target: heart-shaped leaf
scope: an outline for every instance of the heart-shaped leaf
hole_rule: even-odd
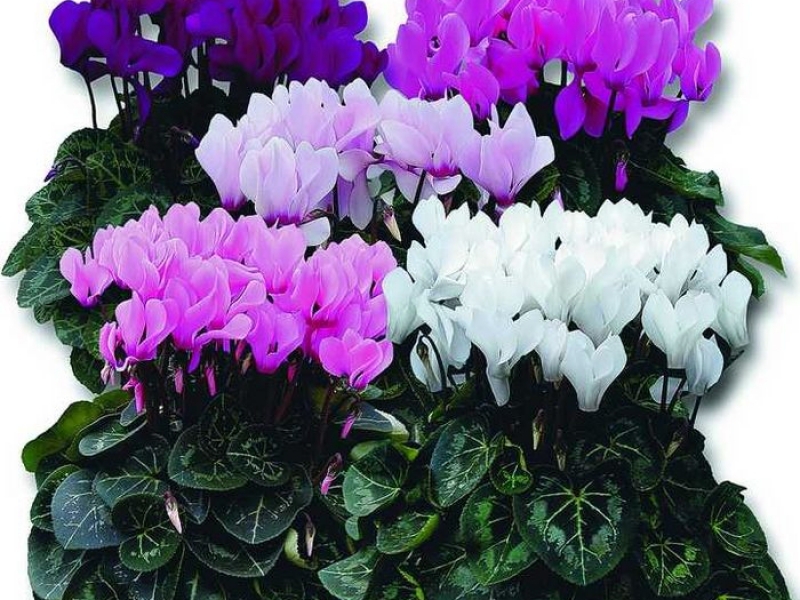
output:
[[[354,516],[365,517],[391,504],[399,497],[408,474],[408,461],[390,443],[383,443],[376,446],[365,456],[352,465],[346,472],[343,487],[344,500],[347,510]]]
[[[52,516],[55,535],[61,545],[68,550],[92,550],[118,546],[124,538],[112,523],[110,510],[100,497],[94,492],[93,485],[96,474],[88,470],[80,470],[67,477],[54,494],[52,504]]]
[[[204,412],[199,423],[199,442],[202,448],[210,455],[217,456],[225,453],[231,441],[240,434],[248,420],[246,412],[234,397],[224,394],[215,398]]]
[[[219,579],[212,573],[203,568],[194,561],[187,560],[187,564],[182,571],[175,598],[178,600],[232,600],[227,594]]]
[[[101,565],[97,565],[92,568],[86,568],[82,569],[76,574],[64,596],[64,600],[120,600],[123,598],[122,591],[117,587]]]
[[[130,495],[139,494],[149,494],[161,497],[169,490],[169,486],[159,479],[159,475],[166,469],[169,453],[169,446],[165,439],[159,436],[153,436],[152,441],[146,446],[138,450],[129,457],[120,465],[105,472],[98,473],[95,483],[96,493],[112,508],[120,499]]]
[[[276,487],[284,485],[291,477],[292,471],[290,466],[276,458],[281,452],[281,443],[270,429],[262,426],[251,426],[244,429],[231,441],[227,454],[229,461],[233,467],[252,482],[265,487]]]
[[[204,565],[215,572],[232,577],[250,579],[264,577],[272,570],[280,557],[283,549],[282,543],[269,543],[257,546],[248,545],[222,531],[211,530],[207,527],[201,532],[196,528],[192,529],[186,537],[187,544],[193,555]]]
[[[31,509],[30,515],[33,526],[44,531],[53,532],[53,524],[51,511],[53,496],[60,485],[65,481],[67,477],[80,470],[79,467],[72,465],[66,465],[55,470],[42,484],[39,489]]]
[[[373,574],[379,562],[380,554],[376,549],[367,548],[348,558],[333,564],[319,572],[319,578],[326,590],[338,600],[365,600],[368,594],[372,580]]]
[[[502,495],[490,484],[486,484],[469,497],[462,512],[460,524],[461,536],[468,550],[467,564],[472,570],[478,582],[487,587],[512,579],[529,568],[538,559],[531,544],[524,540],[515,526],[511,499]]]
[[[725,552],[742,558],[759,559],[765,557],[768,551],[768,543],[765,535],[753,512],[746,506],[742,493],[744,489],[731,483],[722,483],[709,500],[709,519],[712,532],[716,541]]]
[[[214,508],[214,515],[223,527],[233,536],[250,545],[259,545],[277,538],[289,528],[299,513],[308,506],[313,498],[313,489],[306,474],[301,472],[293,477],[287,485],[281,488],[273,489],[253,488],[239,492],[233,497],[220,497]]]
[[[690,539],[668,538],[657,535],[648,535],[644,537],[642,549],[639,555],[639,562],[646,579],[652,590],[660,597],[668,597],[687,596],[696,590],[708,580],[711,570],[711,563],[708,551],[695,541]]]
[[[514,514],[518,529],[550,569],[571,583],[581,586],[586,586],[599,580],[613,571],[630,549],[639,525],[639,510],[637,497],[621,468],[615,464],[591,474],[584,483],[577,484],[561,472],[546,470],[534,473],[534,485],[528,493],[514,498]]]
[[[85,552],[75,551],[65,551],[51,534],[38,530],[33,530],[28,540],[28,573],[31,586],[36,596],[42,600],[62,600],[72,579],[84,563]]]
[[[208,453],[200,444],[201,433],[199,427],[195,426],[187,430],[179,437],[174,446],[168,464],[168,470],[170,478],[179,485],[198,490],[217,491],[229,491],[243,487],[247,482],[247,478],[235,471],[225,456],[215,456]]]
[[[121,424],[118,415],[110,415],[92,426],[87,430],[81,433],[82,436],[78,445],[79,452],[83,457],[93,458],[114,450],[127,443],[143,432],[146,426],[144,423],[133,429],[128,429]]]
[[[393,555],[406,553],[419,547],[431,538],[438,528],[440,523],[440,518],[438,514],[433,512],[412,512],[402,514],[398,518],[383,526],[378,530],[376,546],[378,550],[384,554]],[[351,538],[356,539],[351,534]]]
[[[511,496],[523,493],[529,489],[533,482],[532,476],[526,465],[524,453],[520,447],[513,445],[506,447],[492,466],[490,474],[492,482],[497,490],[503,494]]]
[[[156,571],[148,573],[138,573],[134,580],[129,584],[128,589],[129,600],[174,600],[183,568],[183,549],[180,549],[171,563]]]
[[[491,439],[487,423],[480,417],[467,417],[455,421],[447,426],[440,435],[431,459],[431,475],[432,489],[439,504],[444,507],[452,506],[476,489],[488,472],[498,454],[498,443]]]
[[[113,510],[113,521],[117,528],[128,536],[120,545],[119,554],[123,564],[131,570],[145,573],[155,571],[165,566],[173,559],[181,544],[181,535],[170,520],[163,497],[146,494],[128,495],[117,502]]]
[[[473,572],[469,567],[467,552],[463,546],[448,542],[440,545],[435,553],[424,553],[421,558],[420,574],[419,579],[426,598],[438,600],[485,600],[492,597],[492,590],[478,582]]]
[[[48,457],[59,453],[67,449],[72,443],[76,435],[103,416],[102,408],[89,401],[82,401],[70,405],[54,426],[24,447],[22,458],[26,469],[30,472],[36,472],[41,461]]]
[[[21,280],[17,298],[18,303],[21,308],[33,308],[53,303],[68,297],[70,293],[70,286],[66,279],[61,275],[59,264],[59,257],[55,256],[45,255],[31,265]]]

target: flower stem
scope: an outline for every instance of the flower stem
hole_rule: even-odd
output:
[[[693,430],[696,424],[697,420],[704,396],[701,396],[697,398],[694,408],[693,413],[690,420],[690,425]]]
[[[665,368],[664,375],[664,380],[663,384],[662,389],[661,410],[662,414],[666,414],[668,407],[668,395],[669,383],[670,377],[668,368]]]
[[[427,176],[427,171],[423,170],[419,182],[415,195],[414,204],[417,205],[421,198],[424,188],[424,184],[426,180]]]
[[[604,133],[610,133],[613,127],[613,120],[615,111],[615,107],[618,97],[618,93],[615,89],[611,94],[609,106],[604,128]]]
[[[323,448],[331,414],[332,404],[335,395],[336,387],[336,383],[334,382],[329,384],[323,406],[319,432],[316,449],[316,454],[318,457],[321,453]]]
[[[96,98],[93,91],[92,84],[88,77],[85,80],[86,85],[90,101],[92,116],[92,122],[94,130],[98,129],[98,112]]]
[[[114,97],[117,107],[118,113],[124,136],[128,136],[126,121],[123,108],[119,89],[114,76],[111,76],[111,84]]]
[[[671,416],[673,414],[679,400],[688,380],[684,377],[681,381],[677,390],[669,405],[668,412]]]
[[[562,61],[561,66],[561,87],[567,87],[568,83],[568,65],[566,61]]]

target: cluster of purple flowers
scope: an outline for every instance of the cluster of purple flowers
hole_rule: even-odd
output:
[[[49,23],[61,47],[62,64],[80,73],[89,83],[107,74],[135,87],[140,103],[149,103],[151,74],[170,79],[183,75],[192,63],[202,70],[201,77],[243,84],[248,89],[271,89],[278,79],[302,80],[318,76],[337,86],[361,77],[371,81],[383,70],[386,55],[370,42],[362,42],[355,37],[367,27],[367,8],[360,0],[340,7],[338,0],[317,0],[300,3],[292,0],[91,0],[83,2],[65,0],[53,12]],[[156,40],[146,37],[152,24],[159,28]]]
[[[644,118],[670,122],[671,128],[678,128],[687,118],[690,102],[707,100],[721,71],[721,56],[713,43],[701,48],[695,41],[697,32],[713,14],[713,0],[407,0],[409,21],[400,28],[396,42],[388,47],[389,61],[386,76],[391,85],[410,97],[441,98],[453,90],[465,96],[477,116],[486,116],[498,101],[523,102],[543,85],[545,68],[554,61],[562,65],[562,87],[555,106],[562,137],[568,139],[582,130],[593,136],[601,136],[611,115],[624,112],[628,135],[635,133]]]
[[[153,207],[137,221],[98,231],[92,247],[84,253],[74,249],[67,251],[61,261],[62,274],[71,283],[73,296],[86,308],[96,305],[106,290],[113,286],[131,292],[131,297],[116,308],[116,320],[102,328],[100,349],[110,368],[131,374],[138,363],[155,360],[166,344],[187,356],[187,372],[194,372],[202,365],[213,367],[214,351],[234,352],[237,358],[251,361],[261,373],[273,374],[297,353],[321,365],[332,376],[347,378],[352,388],[363,389],[387,367],[393,358],[392,344],[386,339],[388,311],[382,289],[383,279],[397,264],[386,244],[369,245],[357,236],[307,257],[304,235],[295,227],[269,228],[259,216],[236,219],[220,208],[203,220],[197,205],[174,205],[162,219]]]
[[[435,194],[450,195],[465,175],[483,190],[486,202],[492,197],[501,206],[509,206],[526,183],[555,157],[550,139],[538,137],[531,118],[523,105],[517,105],[503,126],[494,113],[488,136],[479,134],[467,102],[459,96],[434,102],[406,98],[392,90],[379,104],[363,81],[357,81],[345,87],[341,97],[328,84],[312,79],[308,83],[277,87],[272,97],[253,95],[247,114],[235,125],[223,115],[216,116],[196,153],[199,161],[216,185],[224,208],[237,212],[248,200],[254,202],[256,212],[270,225],[299,225],[313,246],[329,238],[331,211],[340,219],[347,217],[362,230],[372,221],[376,209],[373,183],[384,171],[392,172],[403,195],[411,202]]]

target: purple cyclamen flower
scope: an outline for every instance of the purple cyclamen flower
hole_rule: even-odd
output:
[[[320,359],[323,367],[333,376],[347,378],[350,387],[358,391],[362,391],[382,373],[386,370],[393,360],[393,346],[390,340],[379,342],[369,339],[364,339],[354,331],[347,331],[342,339],[328,338],[322,341],[320,348]]]
[[[536,174],[555,160],[555,154],[552,141],[547,137],[538,137],[532,120],[524,104],[518,104],[512,111],[504,126],[500,126],[496,110],[491,125],[491,132],[486,137],[474,132],[465,146],[461,163],[461,168],[465,175],[485,191],[484,202],[491,196],[500,207],[508,207],[515,201],[520,191]]]
[[[261,150],[253,150],[246,155],[241,168],[241,186],[243,193],[255,203],[256,212],[270,224],[286,225],[293,224],[299,225],[306,235],[309,245],[319,245],[330,236],[330,223],[326,217],[318,215],[329,208],[331,194],[338,180],[339,166],[336,151],[332,149],[315,150],[310,144],[303,142],[294,150],[288,142],[280,138],[273,138]]]
[[[50,18],[50,26],[59,44],[61,51],[61,61],[63,65],[78,72],[91,81],[103,75],[105,71],[104,66],[91,62],[90,58],[94,51],[94,46],[89,38],[88,29],[88,22],[93,10],[89,3],[77,3],[72,0],[66,0],[57,6]]]

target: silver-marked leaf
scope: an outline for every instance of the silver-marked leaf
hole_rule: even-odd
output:
[[[352,465],[346,472],[343,487],[344,502],[347,509],[354,516],[365,517],[391,504],[399,497],[408,474],[408,463],[405,457],[387,442],[377,445],[365,456]]]
[[[722,483],[709,500],[709,519],[712,532],[716,541],[726,553],[743,558],[758,559],[765,557],[768,551],[768,544],[764,532],[755,516],[745,503],[742,493],[744,489],[731,483]]]
[[[291,526],[298,514],[310,504],[313,498],[313,489],[306,473],[302,472],[293,477],[285,487],[272,489],[254,488],[239,492],[233,497],[219,497],[214,504],[214,515],[227,532],[247,544],[258,545],[273,540],[282,534]]]
[[[144,423],[133,429],[123,427],[117,415],[111,415],[91,426],[88,430],[84,431],[78,445],[78,450],[82,456],[90,458],[96,457],[113,450],[129,442],[145,430],[146,425]]]
[[[778,567],[772,558],[768,556],[761,559],[747,562],[742,566],[737,567],[737,574],[741,580],[764,592],[770,600],[790,600],[790,595],[785,580]]]
[[[364,600],[368,595],[373,575],[380,558],[379,552],[375,549],[367,548],[350,557],[333,564],[319,572],[319,578],[326,590],[338,600]]]
[[[480,584],[490,586],[510,580],[526,570],[537,561],[537,556],[532,546],[520,534],[515,527],[513,511],[510,498],[503,496],[490,484],[486,484],[469,497],[462,513],[460,523],[460,531],[468,553],[467,563]]]
[[[483,419],[466,417],[453,422],[446,427],[439,438],[431,458],[431,473],[432,489],[439,504],[444,507],[452,506],[474,491],[488,473],[498,453],[499,444],[491,438],[487,423]]]
[[[689,525],[696,525],[702,518],[708,498],[716,487],[716,483],[710,466],[701,454],[683,454],[674,456],[668,460],[662,485],[665,499],[673,515],[683,523]]]
[[[135,400],[133,400],[125,407],[120,415],[120,422],[123,427],[129,427],[139,423],[146,419],[146,414],[138,410]]]
[[[184,550],[180,549],[171,563],[156,571],[149,573],[139,573],[128,587],[129,600],[174,600],[182,572]]]
[[[280,454],[281,444],[271,430],[262,426],[251,426],[244,429],[231,441],[227,454],[229,460],[233,467],[252,482],[265,487],[276,487],[284,485],[292,476],[291,466],[275,458]]]
[[[490,473],[492,482],[497,490],[503,494],[511,496],[526,492],[533,483],[533,478],[527,467],[523,451],[518,445],[506,446],[492,466]]]
[[[379,410],[373,406],[365,402],[359,403],[359,414],[352,426],[352,430],[389,436],[394,440],[399,441],[406,441],[409,437],[409,433],[405,425],[392,415]],[[337,424],[343,425],[348,418],[346,414],[337,418]]]
[[[201,490],[183,489],[177,495],[179,503],[190,520],[198,525],[202,525],[207,519],[211,510],[211,502],[208,494]]]
[[[201,417],[199,424],[199,441],[202,448],[210,455],[217,456],[225,453],[232,439],[239,435],[248,421],[246,412],[234,397],[224,394],[216,397],[206,409]]]
[[[17,297],[18,304],[22,308],[33,308],[53,303],[68,297],[70,293],[70,285],[60,272],[59,257],[46,255],[40,258],[30,266],[21,280]]]
[[[234,598],[228,597],[225,590],[220,582],[213,572],[210,572],[193,561],[187,560],[182,572],[177,590],[175,596],[175,600],[238,600]]]
[[[40,487],[38,491],[31,509],[30,515],[33,526],[44,531],[53,533],[53,524],[51,511],[53,496],[60,485],[65,481],[67,477],[80,470],[76,465],[66,465],[57,469],[49,476],[45,480]]]
[[[492,597],[492,590],[478,582],[473,572],[467,564],[467,551],[461,546],[450,543],[446,543],[439,546],[436,552],[423,554],[419,577],[426,599],[439,600],[486,600]]]
[[[221,531],[198,530],[192,527],[186,537],[186,542],[193,555],[204,565],[215,572],[232,577],[250,579],[264,577],[273,569],[283,551],[283,545],[280,541],[256,546],[250,546]]]
[[[407,553],[419,547],[431,538],[438,528],[440,523],[440,516],[433,512],[409,512],[401,515],[378,530],[376,546],[381,553],[391,555]]]
[[[159,436],[153,436],[152,441],[146,446],[138,450],[129,457],[120,465],[105,472],[98,473],[95,483],[96,493],[112,508],[123,497],[138,494],[147,494],[162,496],[169,490],[169,486],[159,479],[159,475],[166,469],[170,449],[166,440]]]
[[[653,535],[646,535],[643,540],[643,544],[639,557],[639,563],[650,587],[660,597],[682,597],[691,594],[707,581],[711,572],[711,562],[708,552],[694,540],[669,538]]]
[[[226,456],[212,456],[200,445],[200,429],[196,427],[189,428],[179,437],[174,446],[168,464],[168,470],[170,478],[179,485],[193,489],[211,491],[228,491],[240,488],[246,485],[247,478],[235,471]]]
[[[38,530],[33,530],[28,540],[28,571],[30,583],[34,593],[42,600],[62,600],[67,589],[72,579],[84,563],[85,552],[73,551],[65,551],[51,534]]]
[[[567,476],[557,471],[545,470],[534,473],[534,485],[528,493],[514,498],[514,516],[519,531],[549,568],[572,584],[586,586],[599,580],[613,571],[628,552],[635,537],[639,523],[639,509],[637,496],[621,470],[607,468],[596,471],[584,483],[576,484]]]
[[[117,587],[101,565],[91,566],[83,568],[76,574],[64,596],[64,600],[126,600],[121,589]]]
[[[94,492],[93,485],[96,473],[86,470],[80,470],[67,477],[54,494],[52,504],[52,516],[55,535],[61,545],[68,550],[92,550],[118,546],[124,538],[112,523],[110,510],[100,497]]]
[[[120,546],[119,552],[122,563],[131,570],[144,573],[155,571],[165,566],[173,559],[181,544],[181,536],[170,520],[163,497],[145,494],[128,495],[116,503],[112,515],[114,523],[120,531],[124,532],[127,536]]]

